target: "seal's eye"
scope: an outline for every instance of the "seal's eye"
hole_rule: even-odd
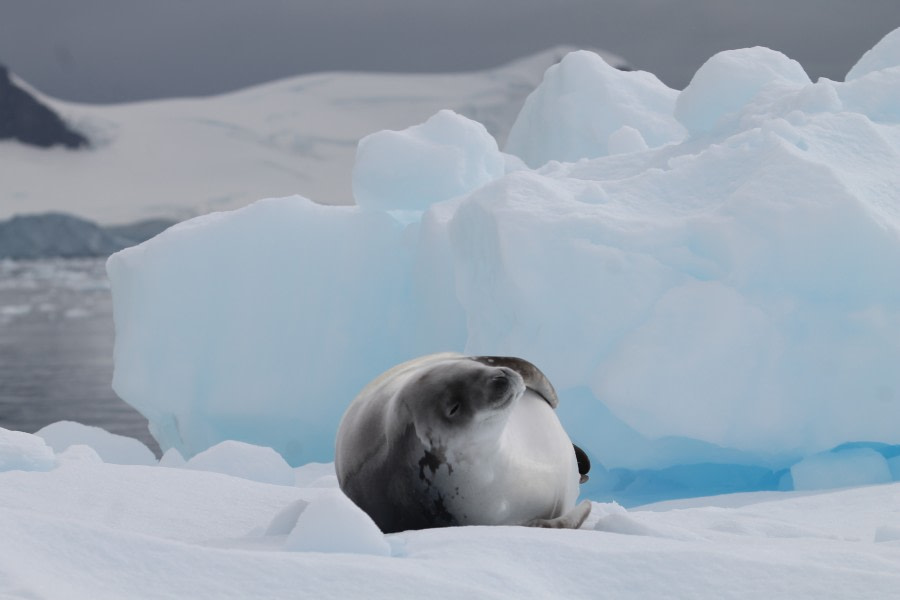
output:
[[[458,402],[457,402],[450,407],[448,411],[448,416],[453,417],[458,411],[460,407],[460,403]]]

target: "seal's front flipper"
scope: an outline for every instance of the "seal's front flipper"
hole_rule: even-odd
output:
[[[582,525],[589,515],[591,511],[591,502],[588,500],[584,500],[567,513],[559,517],[552,519],[533,519],[523,525],[531,527],[554,528],[561,528],[577,529]]]
[[[573,445],[580,476],[580,483],[582,484],[588,481],[589,477],[587,474],[590,470],[591,465],[590,460],[586,453],[581,448],[574,444]]]

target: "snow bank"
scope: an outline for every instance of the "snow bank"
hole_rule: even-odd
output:
[[[48,446],[42,438],[27,433],[0,428],[0,472],[16,470],[25,471],[47,471],[56,467],[57,462],[52,448]]]
[[[281,455],[269,448],[231,440],[222,442],[197,454],[188,460],[184,466],[189,469],[215,472],[260,482],[281,485],[293,485],[295,481],[294,472]],[[166,461],[170,466],[179,466],[176,455]]]
[[[14,598],[190,598],[200,600],[219,598],[416,599],[504,598],[694,598],[698,599],[791,597],[801,599],[894,597],[900,586],[900,512],[900,484],[813,494],[744,494],[651,506],[644,510],[625,510],[621,506],[595,503],[589,521],[578,531],[515,527],[455,527],[384,535],[360,520],[365,515],[336,493],[257,482],[194,470],[84,462],[68,462],[48,472],[0,471],[0,596]],[[311,544],[307,549],[289,546],[302,539]]]
[[[373,520],[338,489],[334,489],[321,492],[303,509],[285,542],[284,550],[304,552],[321,552],[367,554],[385,556],[390,556],[390,546]]]
[[[853,440],[900,443],[900,178],[900,69],[871,70],[848,82],[810,82],[796,63],[769,49],[750,49],[713,56],[681,95],[646,74],[616,72],[588,53],[575,53],[553,68],[525,105],[506,148],[532,165],[454,186],[444,175],[494,155],[473,124],[446,113],[417,130],[371,138],[355,180],[358,190],[376,190],[360,207],[322,207],[300,198],[267,200],[238,211],[198,218],[109,259],[117,330],[115,390],[147,417],[163,449],[175,447],[187,457],[229,438],[273,447],[292,464],[331,460],[338,419],[357,391],[379,372],[412,356],[444,350],[522,356],[542,367],[561,393],[560,417],[575,441],[591,454],[598,475],[591,483],[595,496],[649,500],[702,490],[785,489],[792,482],[786,470],[800,459]],[[432,186],[440,192],[419,218],[390,214],[394,208],[426,208],[406,193]],[[885,42],[866,56],[872,66],[892,63],[892,45]]]
[[[34,434],[44,439],[49,446],[57,453],[61,453],[71,446],[76,445],[83,445],[92,448],[104,462],[117,464],[156,465],[157,461],[152,451],[139,441],[134,438],[111,433],[101,428],[70,421],[60,421],[46,426]]]

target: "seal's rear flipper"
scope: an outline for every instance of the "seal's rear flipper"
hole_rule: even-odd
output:
[[[580,483],[582,484],[588,481],[589,477],[587,474],[590,470],[591,465],[590,460],[586,453],[581,448],[574,444],[573,445],[580,476]]]
[[[561,528],[577,529],[582,525],[591,512],[591,502],[588,500],[584,500],[567,513],[559,517],[552,519],[533,519],[523,525],[531,527],[554,528]]]

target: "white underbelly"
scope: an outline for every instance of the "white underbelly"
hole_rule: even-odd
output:
[[[468,453],[464,460],[456,461],[453,473],[449,473],[442,484],[449,493],[445,497],[461,524],[521,524],[535,518],[555,518],[574,507],[579,491],[579,477],[577,463],[571,441],[563,429],[555,412],[543,398],[529,389],[518,400],[500,437],[494,444],[478,452]]]

